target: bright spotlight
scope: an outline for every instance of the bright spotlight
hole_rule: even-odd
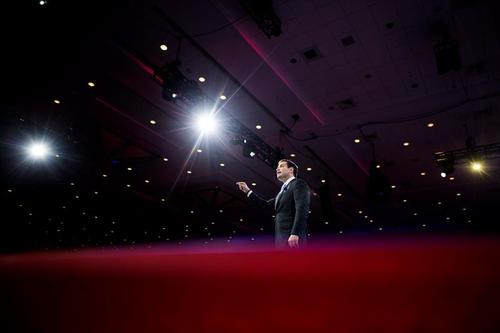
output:
[[[214,132],[217,128],[217,122],[214,116],[214,115],[207,113],[208,114],[201,115],[197,120],[197,126],[200,132],[204,134],[209,134]]]
[[[447,176],[448,175],[444,172],[440,172],[442,173],[440,174],[442,178],[446,178]]]
[[[481,162],[472,162],[471,165],[472,170],[476,172],[481,172],[483,170],[483,166]]]
[[[28,155],[33,159],[38,160],[42,160],[46,158],[50,151],[50,150],[47,144],[43,142],[32,142],[27,148]]]

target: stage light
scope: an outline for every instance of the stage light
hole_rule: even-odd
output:
[[[256,129],[259,130],[263,127],[260,125],[256,125]]]
[[[209,134],[214,132],[217,128],[217,122],[214,116],[214,115],[208,113],[199,116],[196,122],[197,126],[199,130],[202,134]]]
[[[156,121],[154,120],[150,120],[150,124],[152,125],[156,125]]]
[[[444,172],[440,172],[442,173],[440,174],[442,178],[446,178],[447,176],[448,175]]]
[[[198,78],[199,82],[203,83],[207,80],[202,76],[201,76]]]
[[[50,152],[50,150],[47,144],[43,142],[32,142],[27,148],[28,155],[33,159],[38,160],[42,160],[46,158]]]
[[[362,141],[361,140],[357,138],[353,140],[355,141],[354,142],[357,144],[358,144]]]
[[[290,153],[290,157],[295,157],[296,155],[292,153],[291,155]]]
[[[163,51],[167,51],[168,48],[167,45],[163,44],[161,46],[160,44],[160,49]]]
[[[256,153],[252,151],[249,153],[250,157],[254,157],[256,154]]]
[[[60,104],[61,103],[60,100],[56,99],[55,98],[53,102],[56,104]]]
[[[88,86],[91,87],[95,87],[95,84],[94,83],[90,81],[89,83],[88,81]]]
[[[483,166],[481,162],[480,162],[474,161],[476,162],[471,162],[471,167],[473,171],[477,172],[481,172],[483,170]]]
[[[434,123],[431,122],[427,124],[427,127],[430,128],[434,127]]]
[[[228,98],[224,95],[221,95],[219,98],[222,100],[226,100]]]
[[[405,142],[404,141],[403,146],[407,147],[411,144],[409,142]]]

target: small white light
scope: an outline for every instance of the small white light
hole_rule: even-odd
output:
[[[126,184],[126,187],[130,188],[132,186],[130,184]]]
[[[359,210],[358,213],[361,214],[364,212],[361,210]]]
[[[442,178],[446,178],[447,176],[445,172],[441,172],[440,175]]]
[[[204,77],[200,76],[198,79],[199,82],[204,83],[206,80]]]
[[[150,122],[150,124],[154,125],[157,123],[155,122],[157,121],[153,120],[148,121]]]
[[[172,98],[176,98],[177,96],[177,94],[176,93],[172,93],[171,97],[172,95]]]
[[[255,182],[250,185],[255,186],[257,185],[257,184]]]
[[[427,127],[430,128],[434,127],[434,123],[431,122],[427,124]]]
[[[201,149],[197,149],[197,152],[200,153],[204,150]]]
[[[163,161],[167,162],[168,160],[168,158],[163,158]]]
[[[425,176],[426,174],[426,172],[421,172],[420,174],[421,176]]]
[[[222,167],[224,167],[226,165],[223,163],[218,164]]]
[[[102,177],[105,178],[107,177],[107,174],[102,174]]]
[[[404,141],[403,146],[408,147],[410,144],[410,142],[405,142]]]
[[[340,197],[342,196],[342,193],[337,193],[337,196]]]
[[[56,104],[60,104],[62,102],[60,100],[56,99],[55,98],[53,102]]]
[[[42,6],[46,4],[47,4],[47,2],[43,0],[39,1],[39,4]]]
[[[187,173],[188,174],[192,174],[192,171],[188,170]]]
[[[292,154],[291,152],[290,157],[295,157],[296,156],[293,152]]]
[[[312,171],[312,169],[313,168],[309,167],[305,170],[310,171]]]
[[[396,188],[396,185],[391,185],[391,188],[394,189]]]
[[[256,153],[252,151],[249,153],[250,157],[254,157],[256,154]]]
[[[261,128],[262,130],[262,126],[260,125],[256,125],[256,129],[260,130]]]
[[[356,138],[355,137],[354,141],[357,145],[358,144],[362,141],[360,139]]]
[[[128,172],[129,171],[132,171],[133,170],[132,167],[127,167]]]
[[[91,81],[89,81],[88,84],[89,87],[95,87],[95,83]]]
[[[321,180],[322,183],[326,183],[326,180],[324,179]]]
[[[377,164],[376,167],[377,169],[381,168],[381,165]]]
[[[461,193],[458,193],[455,195],[460,196],[461,196]]]
[[[449,180],[453,181],[454,179],[455,181],[455,177],[451,176],[450,178],[449,176]]]
[[[228,98],[224,95],[220,95],[219,99],[220,98],[221,100],[225,100]]]
[[[163,44],[161,46],[160,44],[160,49],[163,51],[167,51],[168,49],[167,45]]]
[[[144,181],[145,183],[149,183],[151,182],[147,179],[145,179]]]
[[[403,203],[407,203],[407,199],[403,199]]]

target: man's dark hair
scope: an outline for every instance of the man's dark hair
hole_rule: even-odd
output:
[[[294,177],[297,177],[298,173],[298,168],[297,164],[290,160],[286,159],[282,159],[277,163],[279,164],[281,162],[286,162],[288,168],[292,168],[294,169],[293,172]]]

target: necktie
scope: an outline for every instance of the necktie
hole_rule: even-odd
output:
[[[275,209],[277,208],[277,204],[282,194],[287,190],[288,184],[285,186],[285,184],[283,184],[280,191],[276,197],[275,202]]]

